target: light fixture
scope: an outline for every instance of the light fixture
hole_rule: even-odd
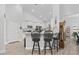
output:
[[[36,6],[39,4],[34,4]]]
[[[22,12],[23,10],[20,4],[16,4],[18,5],[15,5],[15,9],[19,12]]]
[[[34,9],[32,9],[32,12],[34,12]]]

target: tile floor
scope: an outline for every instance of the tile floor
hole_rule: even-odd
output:
[[[78,55],[79,53],[79,46],[76,45],[76,40],[72,39],[73,40],[67,39],[65,42],[65,48],[64,49],[60,49],[57,53],[56,49],[54,50],[53,48],[53,54],[56,55]],[[15,43],[6,45],[6,53],[3,54],[6,55],[31,55],[31,49],[27,50],[28,49],[24,49],[23,44],[23,42],[19,42]],[[35,50],[34,55],[38,55],[38,52],[36,51]],[[41,51],[41,55],[44,55],[44,53],[42,49]],[[47,50],[47,55],[51,55],[49,50],[48,52]]]

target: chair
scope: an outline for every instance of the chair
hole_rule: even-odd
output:
[[[32,53],[33,55],[33,51],[36,49],[38,49],[39,55],[40,53],[40,47],[39,43],[40,39],[40,33],[38,32],[32,32],[31,34],[32,40],[34,43],[33,44]],[[38,46],[38,48],[35,48],[35,46]],[[37,44],[38,45],[35,44],[36,42]]]
[[[77,32],[75,33],[77,37],[77,46],[79,43],[79,37]]]
[[[44,33],[44,54],[46,54],[46,47],[49,47],[49,48],[51,52],[52,55],[52,49],[51,45],[52,37],[52,32],[46,31]],[[49,45],[47,46],[47,42]]]
[[[58,52],[59,42],[59,33],[53,33],[53,38],[52,47],[54,47],[54,49],[57,48],[57,52]]]

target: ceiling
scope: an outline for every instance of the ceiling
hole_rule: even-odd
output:
[[[60,17],[70,16],[71,15],[78,14],[79,12],[79,4],[61,4],[60,7]]]
[[[11,17],[13,17],[12,19],[13,19],[13,21],[16,21],[19,22],[20,20],[23,21],[23,19],[21,19],[22,18],[22,15],[19,15],[24,13],[26,13],[34,16],[34,17],[38,18],[40,21],[42,21],[46,23],[46,22],[50,22],[53,15],[53,4],[19,4],[18,6],[17,4],[8,4],[6,5],[6,9],[8,13],[7,14],[10,14],[9,16]],[[79,13],[79,4],[60,4],[60,8],[59,11],[60,11],[60,18],[66,17],[65,16],[74,15],[74,14],[78,14]],[[16,14],[14,15],[15,17],[13,17],[13,15],[11,15],[11,14]],[[17,18],[17,14],[19,18]],[[14,18],[16,17],[16,19],[13,19]],[[26,20],[25,18],[24,20]],[[17,19],[17,20],[16,20]]]
[[[52,6],[53,8],[52,4],[39,4],[41,5],[37,4],[24,4],[20,6],[24,7],[23,8],[23,11],[27,13],[31,13],[30,14],[35,16],[35,17],[40,19],[41,21],[46,22],[50,21],[52,17],[52,13],[53,15],[52,10]]]
[[[29,14],[33,15],[38,18],[44,22],[49,22],[51,19],[53,15],[53,4],[24,4],[20,6],[24,7],[23,8],[24,12],[31,13]],[[60,10],[59,8],[60,12],[60,19],[66,16],[75,15],[73,14],[78,14],[79,12],[79,4],[60,4],[60,8],[59,6]]]

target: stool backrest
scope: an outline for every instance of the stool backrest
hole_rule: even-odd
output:
[[[53,36],[53,35],[51,31],[45,31],[44,34],[44,40],[51,41]]]
[[[40,39],[40,33],[38,32],[32,32],[31,35],[33,41],[36,40]]]

